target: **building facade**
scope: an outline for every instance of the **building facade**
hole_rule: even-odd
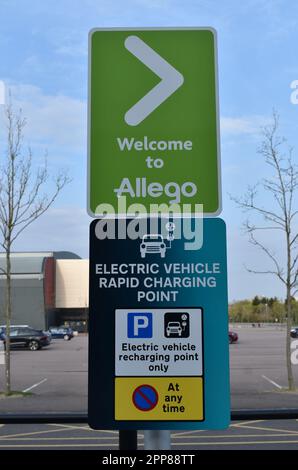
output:
[[[11,324],[25,324],[37,329],[47,329],[51,326],[56,326],[67,323],[80,331],[86,331],[88,324],[88,276],[89,262],[70,252],[40,252],[38,253],[11,253],[12,288],[12,315]],[[5,307],[6,303],[5,288],[5,254],[0,253],[0,325],[5,324]]]

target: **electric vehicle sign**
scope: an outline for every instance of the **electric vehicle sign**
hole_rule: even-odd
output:
[[[202,325],[203,314],[202,309],[157,309],[151,308],[150,313],[141,309],[136,310],[126,309],[117,309],[115,313],[115,376],[202,376],[203,366]]]
[[[89,152],[88,207],[90,216],[100,216],[107,212],[112,215],[134,214],[136,209],[133,205],[138,204],[139,213],[151,215],[165,212],[163,204],[176,206],[172,213],[178,213],[177,204],[188,214],[202,211],[195,206],[203,204],[203,213],[217,215],[221,210],[218,112],[217,99],[216,39],[214,31],[206,28],[170,29],[98,29],[91,31],[89,46]]]
[[[158,218],[153,233],[151,229],[152,219],[126,220],[94,220],[90,227],[90,292],[89,325],[89,424],[96,429],[221,429],[228,426],[230,417],[229,398],[227,290],[225,225],[222,220],[209,218],[204,220],[202,237],[198,226],[192,233],[199,238],[192,245],[189,238],[185,240],[184,224],[198,224],[197,219],[171,220]],[[124,231],[131,235],[125,240]],[[117,234],[117,238],[108,238],[113,234]]]

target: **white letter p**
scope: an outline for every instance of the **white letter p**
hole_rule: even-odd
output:
[[[139,329],[144,329],[148,327],[149,323],[148,317],[146,316],[135,316],[134,319],[134,336],[138,336],[139,334]]]

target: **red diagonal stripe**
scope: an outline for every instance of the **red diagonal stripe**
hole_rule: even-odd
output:
[[[151,406],[155,404],[154,402],[151,402],[149,398],[139,389],[138,392],[147,403]]]

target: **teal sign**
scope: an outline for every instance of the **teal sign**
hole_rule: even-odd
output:
[[[208,218],[203,222],[203,243],[197,243],[196,238],[200,230],[197,219],[174,219],[169,221],[163,218],[156,220],[94,220],[90,227],[89,385],[89,425],[95,429],[220,429],[228,427],[230,419],[228,313],[227,286],[226,231],[224,220]],[[151,230],[153,221],[156,226]]]
[[[164,205],[174,205],[173,213],[197,213],[203,210],[195,206],[202,203],[204,214],[218,215],[221,209],[219,138],[217,95],[216,35],[212,29],[96,29],[90,33],[89,60],[89,152],[88,207],[90,215],[99,216],[106,212],[117,216],[138,213],[150,215],[167,212]]]

